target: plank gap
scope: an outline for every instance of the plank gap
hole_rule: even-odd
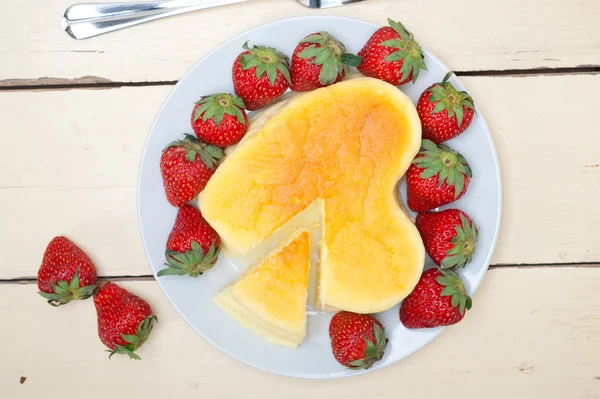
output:
[[[45,81],[38,79],[10,79],[17,84],[6,82],[0,84],[0,91],[54,90],[93,89],[109,89],[125,87],[173,86],[179,82],[177,80],[132,82],[127,82],[111,81],[98,78],[98,81],[94,82],[79,83],[78,79],[44,78],[54,83],[39,83]],[[512,77],[531,76],[554,75],[594,75],[600,73],[600,65],[582,65],[584,66],[550,68],[546,67],[526,69],[486,70],[462,71],[455,71],[456,76],[475,77]]]
[[[600,268],[600,263],[585,263],[557,263],[551,264],[545,263],[533,264],[498,264],[489,266],[489,270],[514,269],[533,269],[564,268]],[[149,281],[155,280],[154,275],[147,274],[145,275],[132,275],[110,276],[98,276],[99,281]],[[10,279],[0,279],[0,285],[5,284],[18,284],[25,285],[37,283],[37,278],[32,276],[25,276],[23,277],[17,277]]]

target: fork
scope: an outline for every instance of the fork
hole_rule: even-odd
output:
[[[97,4],[85,3],[73,5],[66,9],[61,21],[61,27],[74,39],[85,39],[158,19],[189,12],[226,5],[247,2],[252,0],[168,0],[162,1],[135,3],[115,3]],[[295,0],[300,4],[312,8],[326,8],[340,6],[361,1],[363,0]]]

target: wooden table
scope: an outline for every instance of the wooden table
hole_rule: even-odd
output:
[[[59,29],[59,17],[72,0],[20,0],[3,4],[0,20],[0,205],[3,210],[0,238],[0,398],[78,397],[265,398],[346,398],[350,397],[405,398],[600,398],[600,130],[598,121],[600,88],[600,2],[593,0],[484,1],[476,0],[369,0],[349,7],[311,12],[290,0],[259,0],[173,18],[85,41],[74,41]],[[468,317],[418,353],[387,369],[352,379],[333,381],[307,381],[284,378],[254,370],[224,355],[197,335],[173,309],[151,276],[141,243],[136,214],[136,186],[141,153],[154,116],[177,80],[206,53],[230,37],[256,25],[286,16],[326,14],[358,17],[384,25],[388,16],[402,20],[424,45],[457,72],[489,121],[501,161],[504,189],[503,228],[491,268],[474,299],[476,305]],[[148,299],[161,319],[150,340],[140,351],[141,362],[117,357],[109,361],[96,334],[96,317],[91,300],[52,309],[36,293],[36,272],[48,240],[61,233],[72,238],[93,258],[102,277],[120,281],[125,287]]]

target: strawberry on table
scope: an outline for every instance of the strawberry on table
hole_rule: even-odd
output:
[[[200,142],[192,134],[186,134],[184,139],[173,142],[168,145],[161,156],[160,168],[167,199],[173,206],[180,207],[196,197],[204,188],[217,167],[217,160],[224,156],[221,148]]]
[[[192,127],[198,138],[203,142],[220,147],[226,147],[238,143],[246,133],[248,125],[248,118],[244,110],[245,106],[244,101],[239,97],[224,93],[204,97],[199,100],[193,110],[191,118]]]
[[[318,32],[307,36],[301,41],[294,51],[292,58],[291,77],[292,84],[291,87],[293,91],[309,91],[341,81],[349,70],[349,67],[356,67],[362,62],[361,58],[353,54],[347,53],[344,45],[328,32]]]
[[[74,300],[85,299],[90,297],[96,287],[97,277],[95,266],[87,255],[76,245],[65,237],[59,236],[52,239],[45,251],[41,265],[38,271],[38,282],[39,294],[46,299],[52,306],[59,306]]]
[[[407,201],[409,208],[416,212],[428,211],[455,201],[462,197],[466,193],[472,174],[471,168],[464,157],[444,144],[437,145],[429,140],[422,140],[423,149],[414,160],[407,172]]]
[[[140,358],[135,352],[148,338],[153,326],[153,322],[158,321],[150,306],[146,301],[111,282],[102,284],[94,296],[94,302],[97,312],[99,337],[110,353],[109,358],[115,354],[127,354],[130,358],[139,360]]]
[[[257,110],[267,105],[285,93],[290,86],[291,80],[289,69],[289,58],[285,55],[274,48],[263,46],[254,46],[250,48],[247,42],[242,47],[246,50],[238,56],[234,62],[232,71],[234,88],[237,95],[242,98],[247,110]]]
[[[174,226],[170,234],[167,242],[165,254],[168,268],[159,271],[157,276],[174,275],[188,275],[192,277],[197,277],[213,267],[217,260],[220,251],[221,243],[220,238],[216,232],[202,216],[200,211],[196,208],[188,204],[179,209]]]
[[[473,99],[464,91],[457,91],[449,80],[453,72],[448,72],[441,83],[437,83],[432,85],[423,92],[418,101],[417,106],[417,111],[422,123],[423,138],[428,139],[437,144],[451,139],[457,136],[463,132],[471,125],[475,111]]]
[[[417,285],[410,295],[402,303],[400,309],[400,320],[405,327],[412,329],[440,327],[456,324],[464,318],[466,311],[472,308],[472,300],[467,294],[463,283],[459,275],[453,270],[430,269],[425,271]]]
[[[389,26],[378,29],[358,53],[365,60],[357,69],[366,76],[377,78],[398,86],[412,81],[416,81],[421,70],[427,70],[422,50],[419,44],[414,37],[401,23],[388,18]]]
[[[336,360],[344,366],[353,369],[367,369],[371,367],[383,357],[388,342],[383,325],[376,319],[371,316],[344,311],[334,315],[330,323],[329,332],[333,354]]]
[[[447,269],[452,268],[457,269],[463,267],[471,261],[476,247],[478,236],[477,227],[466,213],[457,209],[449,209],[439,212],[427,212],[418,214],[416,220],[416,225],[422,237],[427,252],[434,262],[443,269]]]

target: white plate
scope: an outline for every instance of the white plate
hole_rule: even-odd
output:
[[[258,27],[227,41],[198,62],[175,87],[157,116],[148,139],[142,160],[139,184],[139,221],[146,252],[154,275],[163,268],[165,244],[178,211],[166,201],[160,174],[159,161],[163,148],[184,133],[191,133],[190,116],[193,105],[202,95],[220,92],[233,92],[230,66],[245,42],[273,46],[291,56],[296,45],[306,34],[326,29],[344,43],[350,52],[357,53],[378,26],[358,20],[337,17],[313,16],[281,20]],[[308,332],[306,341],[296,350],[282,348],[265,341],[237,324],[214,305],[211,297],[235,278],[240,269],[223,255],[213,270],[196,279],[188,277],[168,276],[156,279],[173,305],[187,322],[204,338],[227,354],[247,364],[263,370],[287,376],[317,379],[336,378],[357,375],[365,372],[347,370],[337,363],[331,354],[328,332],[330,314],[310,315],[308,321]],[[448,143],[464,155],[471,165],[474,175],[466,196],[450,206],[459,208],[471,215],[480,228],[478,248],[471,264],[461,272],[469,292],[473,293],[480,283],[489,265],[499,229],[501,210],[501,185],[497,157],[488,128],[479,111],[468,131]],[[442,328],[409,331],[399,322],[398,305],[390,310],[376,316],[385,325],[390,342],[384,358],[369,371],[376,370],[399,361],[427,344],[442,332]],[[416,102],[419,95],[429,85],[442,79],[448,70],[438,59],[426,52],[427,72],[423,72],[415,85],[407,84],[400,88]],[[465,89],[454,76],[451,82],[460,89]],[[402,183],[400,189],[404,198],[405,191]],[[478,307],[477,296],[473,306]]]

